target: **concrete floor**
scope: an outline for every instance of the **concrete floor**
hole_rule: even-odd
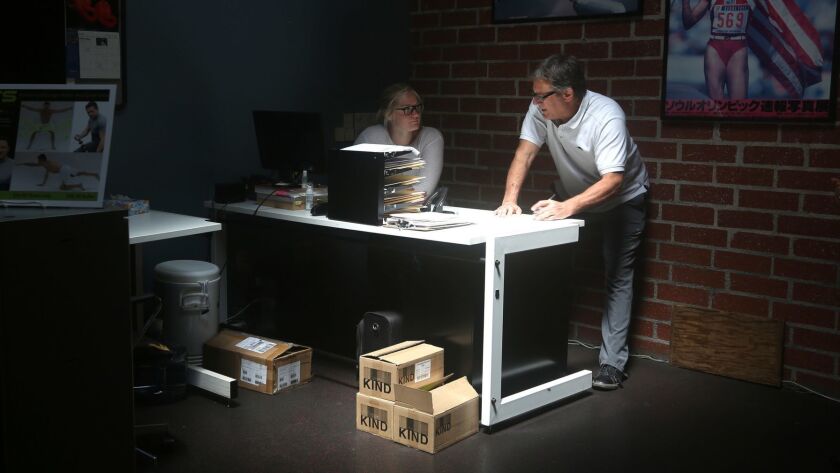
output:
[[[316,376],[310,383],[273,396],[242,390],[231,406],[197,392],[190,392],[187,398],[167,405],[136,407],[137,424],[167,422],[176,444],[162,451],[157,465],[140,465],[137,471],[182,472],[459,472],[614,472],[618,471],[651,472],[767,471],[840,472],[840,404],[787,387],[779,389],[688,370],[634,357],[628,368],[630,376],[623,389],[612,392],[592,391],[517,420],[490,433],[480,432],[432,456],[356,430],[354,368],[317,355],[312,366]],[[593,369],[597,362],[597,352],[573,346],[569,350],[569,366]],[[149,448],[159,450],[154,441]]]

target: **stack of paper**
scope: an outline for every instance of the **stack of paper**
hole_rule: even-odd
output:
[[[397,211],[404,212],[419,212],[426,196],[424,191],[415,191],[414,187],[426,177],[416,175],[425,165],[425,161],[419,158],[419,151],[412,147],[405,146],[362,143],[343,149],[345,150],[383,153],[386,157],[384,165],[383,213],[387,215]]]
[[[451,214],[432,212],[422,212],[418,213],[393,213],[385,220],[385,226],[396,228],[423,231],[430,231],[469,225],[475,223],[455,214]]]

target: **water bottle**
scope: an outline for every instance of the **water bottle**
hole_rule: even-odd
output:
[[[307,169],[302,171],[301,180],[301,187],[305,189],[308,185],[308,173]]]
[[[313,186],[310,182],[306,184],[305,201],[305,209],[310,212],[314,204],[314,191]]]

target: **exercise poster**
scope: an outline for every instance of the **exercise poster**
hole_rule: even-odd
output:
[[[115,85],[8,85],[0,84],[0,203],[7,205],[37,205],[61,207],[102,207],[113,124],[115,101]]]
[[[785,120],[796,121],[833,120],[836,111],[834,78],[835,34],[837,23],[837,0],[669,0],[667,13],[668,27],[662,109],[663,118],[701,118],[747,120]]]

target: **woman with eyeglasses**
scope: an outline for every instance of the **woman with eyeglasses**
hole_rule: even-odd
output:
[[[386,88],[381,95],[377,120],[383,122],[364,129],[355,140],[355,144],[365,143],[410,146],[418,150],[421,158],[426,162],[422,169],[407,173],[426,177],[421,182],[414,186],[415,190],[424,191],[429,196],[437,187],[443,167],[443,136],[437,129],[421,126],[421,117],[424,106],[420,96],[408,83],[397,83]]]

